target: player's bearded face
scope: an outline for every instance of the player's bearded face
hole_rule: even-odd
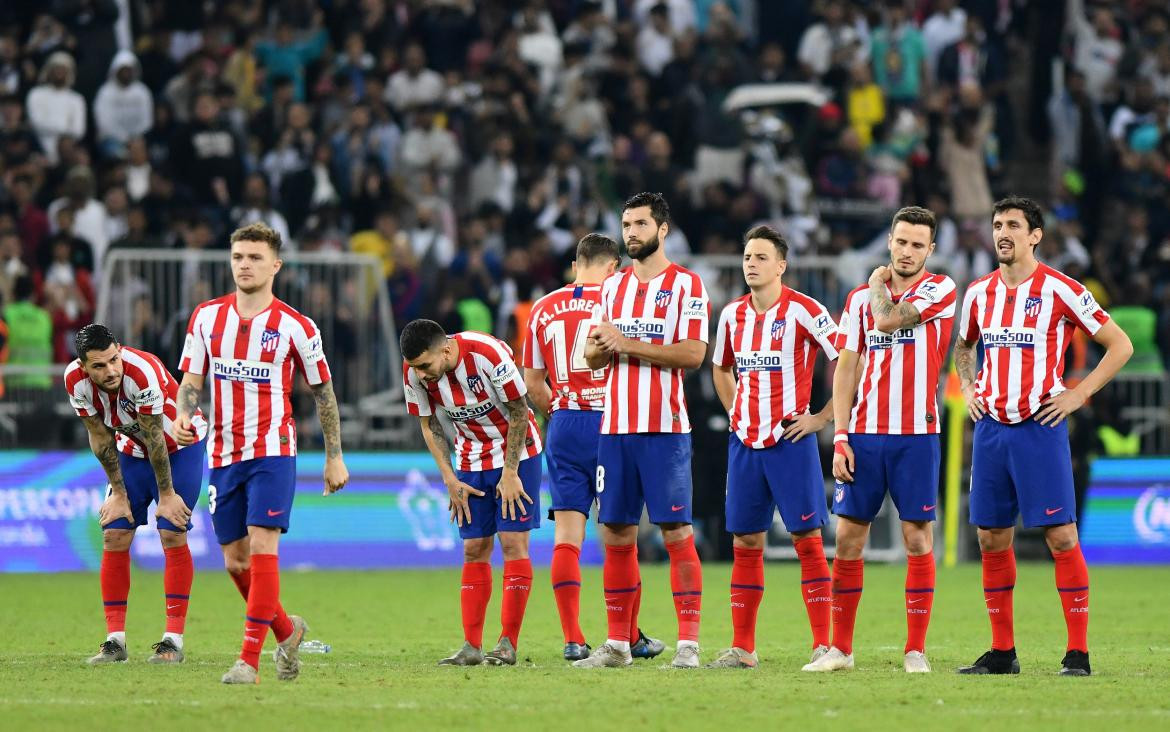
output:
[[[231,261],[233,278],[238,289],[247,294],[261,291],[270,287],[276,273],[282,264],[270,246],[264,242],[240,241],[232,244],[232,257]]]
[[[93,351],[86,354],[85,370],[90,379],[105,391],[116,391],[121,385],[124,371],[124,367],[120,354],[120,347],[115,344],[100,352]]]
[[[1012,265],[1032,251],[1042,236],[1042,230],[1038,228],[1030,231],[1027,221],[1022,212],[1012,209],[996,214],[993,220],[993,232],[997,261],[1001,264]]]
[[[645,259],[657,252],[660,247],[660,240],[656,233],[652,238],[643,241],[633,237],[627,238],[626,242],[628,254],[632,259],[640,261]]]
[[[934,249],[930,227],[923,224],[911,224],[900,220],[891,231],[889,239],[889,247],[892,267],[895,273],[902,277],[913,277],[924,269],[926,259]]]

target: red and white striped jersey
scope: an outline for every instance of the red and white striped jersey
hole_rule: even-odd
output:
[[[138,415],[162,415],[162,424],[168,453],[173,453],[182,448],[171,437],[171,425],[177,414],[176,400],[179,384],[164,366],[159,358],[150,353],[122,345],[120,352],[124,370],[121,386],[117,394],[107,393],[98,387],[87,375],[79,359],[73,361],[65,370],[64,381],[70,404],[79,417],[100,416],[105,425],[115,431],[117,449],[124,454],[139,458],[148,458],[145,444],[140,436],[141,428],[137,421]],[[197,410],[192,420],[192,425],[201,441],[207,434],[207,425],[201,411]]]
[[[609,366],[594,371],[586,364],[584,353],[588,335],[599,319],[601,284],[587,285],[568,285],[552,292],[537,300],[532,309],[522,354],[522,366],[528,368],[547,369],[553,397],[550,410],[567,409],[589,411],[600,411],[604,409],[605,390]]]
[[[296,433],[290,398],[294,384],[294,371],[300,371],[308,383],[314,386],[331,380],[319,330],[314,322],[276,298],[268,309],[249,320],[241,319],[236,307],[235,293],[199,304],[191,316],[179,370],[211,377],[211,437],[208,448],[210,468],[217,468],[256,458],[296,455]]]
[[[861,355],[863,369],[850,419],[849,432],[870,434],[935,434],[941,432],[937,402],[939,374],[949,346],[956,304],[956,285],[949,277],[925,272],[923,276],[899,297],[891,297],[892,302],[911,302],[921,314],[921,321],[912,328],[901,329],[891,334],[876,330],[871,310],[868,284],[856,288],[848,295],[840,329],[845,336],[841,350],[851,350]]]
[[[735,397],[730,416],[732,429],[746,446],[759,449],[776,445],[783,433],[782,422],[808,411],[812,376],[818,344],[830,360],[837,359],[837,325],[822,304],[802,293],[785,287],[776,303],[763,312],[757,312],[749,294],[731,302],[722,311],[716,334],[713,362],[722,367],[734,366],[737,373]]]
[[[1079,282],[1041,262],[1031,277],[1015,288],[1008,288],[998,270],[973,282],[967,290],[960,315],[959,338],[968,343],[981,338],[984,348],[983,364],[976,381],[976,396],[991,417],[1000,422],[1012,424],[1029,419],[1048,399],[1066,390],[1062,380],[1065,354],[1076,326],[1092,337],[1109,318],[1090,292]]]
[[[409,413],[416,416],[433,416],[449,419],[453,426],[457,470],[480,472],[503,468],[509,423],[505,403],[525,396],[527,389],[508,345],[489,335],[468,331],[451,336],[460,348],[456,367],[433,382],[424,381],[405,361],[403,367],[406,403]],[[527,430],[522,460],[541,454],[542,447],[535,417],[528,407]]]
[[[657,345],[669,345],[688,340],[708,341],[709,297],[700,277],[695,273],[672,262],[663,272],[648,282],[640,282],[631,267],[612,275],[602,285],[601,310],[626,337]],[[623,354],[616,357],[608,378],[601,434],[656,433],[689,433],[691,429],[683,389],[684,369],[665,368]]]

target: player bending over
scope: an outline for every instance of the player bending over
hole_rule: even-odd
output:
[[[438,323],[420,318],[407,324],[400,337],[407,411],[419,418],[422,434],[450,495],[450,517],[458,526],[464,549],[461,604],[465,643],[459,651],[440,661],[439,665],[515,665],[519,636],[533,576],[529,552],[529,531],[540,527],[541,442],[533,413],[525,401],[526,388],[509,346],[489,335],[468,331],[448,336]],[[482,651],[483,625],[492,590],[491,553],[497,532],[504,558],[501,633],[496,647],[486,655]],[[453,425],[456,467],[452,469],[450,444],[440,418]]]
[[[847,298],[841,329],[844,340],[833,384],[835,424],[833,472],[835,478],[834,511],[839,516],[832,588],[833,640],[829,652],[802,668],[806,671],[831,671],[853,668],[852,644],[855,618],[863,587],[863,550],[872,524],[888,492],[898,510],[907,557],[905,592],[907,634],[903,660],[905,672],[930,672],[924,651],[934,592],[933,524],[937,502],[940,461],[939,431],[941,422],[936,398],[939,372],[948,350],[957,293],[952,279],[925,271],[925,261],[935,249],[936,218],[928,209],[907,206],[894,215],[888,237],[890,263],[875,269],[867,284],[854,289]]]
[[[1116,375],[1134,352],[1130,340],[1081,283],[1037,261],[1034,250],[1043,237],[1043,212],[1033,200],[1011,196],[995,203],[992,224],[999,269],[970,284],[961,309],[955,361],[970,416],[975,421],[971,471],[970,522],[976,526],[982,557],[984,598],[992,629],[992,648],[970,665],[958,669],[963,674],[1012,674],[1020,672],[1014,641],[1012,596],[1016,577],[1013,537],[1017,517],[1022,514],[1024,527],[1043,527],[1046,542],[1055,560],[1055,577],[1067,628],[1067,644],[1060,674],[1085,677],[1091,674],[1087,643],[1089,575],[1079,543],[1067,418]],[[1062,384],[1064,353],[1076,327],[1106,349],[1101,361],[1075,388]],[[975,345],[981,339],[985,353],[977,375]]]
[[[136,526],[147,524],[147,506],[155,500],[157,525],[165,556],[164,585],[167,629],[148,661],[154,663],[179,663],[183,661],[183,634],[193,576],[193,564],[186,533],[202,484],[204,461],[202,447],[181,447],[168,433],[176,414],[179,385],[155,355],[119,344],[107,327],[91,323],[76,334],[75,347],[78,358],[69,365],[63,378],[70,403],[87,428],[91,448],[103,467],[109,480],[109,493],[100,510],[100,522],[103,528],[103,551],[100,579],[108,635],[98,654],[88,660],[91,665],[124,661],[128,659],[125,624],[130,583],[130,549]],[[197,410],[190,421],[195,440],[203,441],[208,427]]]
[[[599,318],[594,316],[600,305],[601,283],[613,273],[621,258],[616,241],[598,234],[588,234],[579,242],[573,268],[576,281],[539,299],[533,307],[521,357],[529,399],[548,419],[545,454],[552,500],[548,516],[555,521],[555,542],[550,575],[565,642],[564,658],[572,662],[588,657],[591,650],[579,625],[579,600],[581,587],[580,554],[585,535],[585,523],[596,497],[598,444],[609,366],[595,370],[585,363],[584,353],[589,332]],[[636,611],[630,637],[639,639],[630,647],[633,657],[652,658],[664,651],[663,643],[638,631]]]
[[[837,325],[820,302],[781,284],[787,264],[788,244],[774,228],[758,226],[745,233],[743,271],[750,293],[729,303],[722,311],[716,333],[712,375],[716,391],[730,418],[726,504],[726,529],[732,533],[734,558],[730,591],[734,635],[732,645],[709,666],[727,668],[754,668],[759,664],[755,648],[756,619],[764,588],[764,545],[775,507],[779,509],[801,562],[801,591],[812,631],[813,661],[828,651],[830,615],[830,578],[820,533],[828,518],[823,478],[815,436],[831,419],[832,400],[816,415],[809,411],[812,372],[819,346],[830,360],[836,359]]]
[[[278,680],[294,680],[300,673],[299,645],[308,626],[301,617],[287,615],[279,602],[278,538],[288,530],[295,488],[296,431],[290,400],[296,371],[301,372],[313,392],[326,447],[324,478],[326,496],[343,488],[349,477],[342,456],[338,410],[320,334],[314,322],[273,296],[273,282],[282,265],[280,234],[260,222],[237,229],[231,236],[231,265],[236,292],[198,305],[190,319],[180,366],[184,374],[178,397],[179,413],[172,432],[177,442],[188,445],[196,439],[190,424],[206,377],[211,376],[211,427],[207,454],[211,468],[208,501],[216,536],[224,555],[226,568],[246,602],[244,638],[240,657],[221,679],[226,684],[259,683],[258,661],[270,626],[279,644],[273,653]]]
[[[669,230],[669,207],[658,193],[640,193],[626,201],[621,218],[623,235],[633,266],[607,279],[601,288],[601,321],[589,335],[585,355],[588,368],[599,369],[610,365],[598,452],[596,487],[599,501],[598,518],[605,551],[603,588],[608,620],[608,640],[588,658],[574,662],[578,667],[619,667],[633,663],[630,646],[641,586],[636,541],[644,504],[652,521],[660,526],[671,566],[671,581],[678,624],[678,644],[672,667],[698,668],[702,575],[691,524],[692,487],[690,426],[683,391],[684,370],[702,366],[708,337],[709,299],[697,274],[669,261],[660,245]]]

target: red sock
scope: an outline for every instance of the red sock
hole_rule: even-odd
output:
[[[253,554],[251,558],[251,585],[249,591],[245,617],[245,632],[240,658],[253,667],[259,669],[259,657],[279,601],[279,565],[278,556],[274,554]]]
[[[278,642],[282,642],[289,637],[293,631],[293,626],[281,604],[277,603],[276,612],[271,623],[273,633]],[[251,571],[247,570],[238,574],[228,573],[244,599],[248,601],[251,584]]]
[[[806,607],[813,638],[813,647],[830,645],[831,608],[832,598],[832,580],[823,548],[823,540],[820,535],[794,539],[794,545],[800,561],[801,569],[801,594]]]
[[[733,547],[734,559],[731,577],[730,591],[733,632],[733,645],[750,653],[755,650],[755,637],[757,614],[764,590],[764,574],[763,549]]]
[[[579,625],[579,614],[581,579],[579,560],[580,548],[568,543],[555,544],[550,569],[551,581],[565,643],[584,643],[584,637]]]
[[[926,638],[934,596],[936,566],[933,553],[919,556],[908,556],[905,591],[905,596],[907,619],[907,640],[904,653],[912,651],[924,652]]]
[[[493,579],[490,562],[468,562],[463,565],[461,588],[461,606],[465,640],[476,648],[482,649],[482,638],[487,606],[491,596]]]
[[[603,589],[607,612],[608,640],[623,642],[631,642],[631,628],[635,601],[639,592],[640,578],[636,544],[617,546],[606,546],[603,570]]]
[[[130,586],[130,551],[116,552],[107,550],[103,552],[100,570],[100,582],[107,629],[107,633],[124,632],[128,597]]]
[[[671,566],[671,582],[676,612],[678,619],[678,641],[698,641],[701,611],[702,577],[701,566],[692,535],[682,540],[666,544]]]
[[[518,639],[532,583],[533,572],[530,558],[505,561],[503,573],[503,590],[501,610],[501,638],[506,637],[510,640],[514,648],[518,648]]]
[[[836,558],[833,564],[832,597],[832,614],[833,638],[832,645],[847,655],[851,654],[856,614],[863,587],[864,559],[848,560]]]
[[[1006,651],[1014,648],[1013,593],[1016,577],[1016,563],[1013,548],[997,552],[983,552],[982,557],[983,583],[985,602],[992,629],[992,649]]]
[[[1068,637],[1066,650],[1088,651],[1087,632],[1089,617],[1089,578],[1088,569],[1079,543],[1071,549],[1061,552],[1054,552],[1056,584],[1064,612]]]
[[[640,638],[640,632],[638,627],[638,623],[640,610],[640,603],[642,595],[642,585],[640,581],[640,571],[639,569],[636,588],[633,595],[629,635],[631,643],[637,643]]]
[[[166,612],[166,632],[183,635],[188,607],[190,592],[193,581],[193,562],[189,547],[185,544],[181,546],[164,549],[165,560],[164,585]]]

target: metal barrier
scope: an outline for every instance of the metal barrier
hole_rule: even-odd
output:
[[[409,425],[403,405],[401,363],[388,291],[382,273],[382,263],[374,256],[352,253],[286,252],[274,288],[277,297],[317,322],[329,360],[342,419],[343,444],[354,448],[405,447]],[[114,250],[106,257],[95,320],[108,325],[123,342],[156,353],[173,370],[177,368],[190,315],[197,304],[235,290],[226,250]],[[313,413],[312,400],[294,396],[294,407],[301,417],[303,434],[312,441],[316,434],[315,421],[304,417]]]
[[[1106,388],[1112,393],[1115,403],[1120,405],[1120,417],[1130,423],[1136,433],[1141,435],[1142,454],[1170,455],[1170,376],[1164,374],[1126,373],[1119,373]]]

